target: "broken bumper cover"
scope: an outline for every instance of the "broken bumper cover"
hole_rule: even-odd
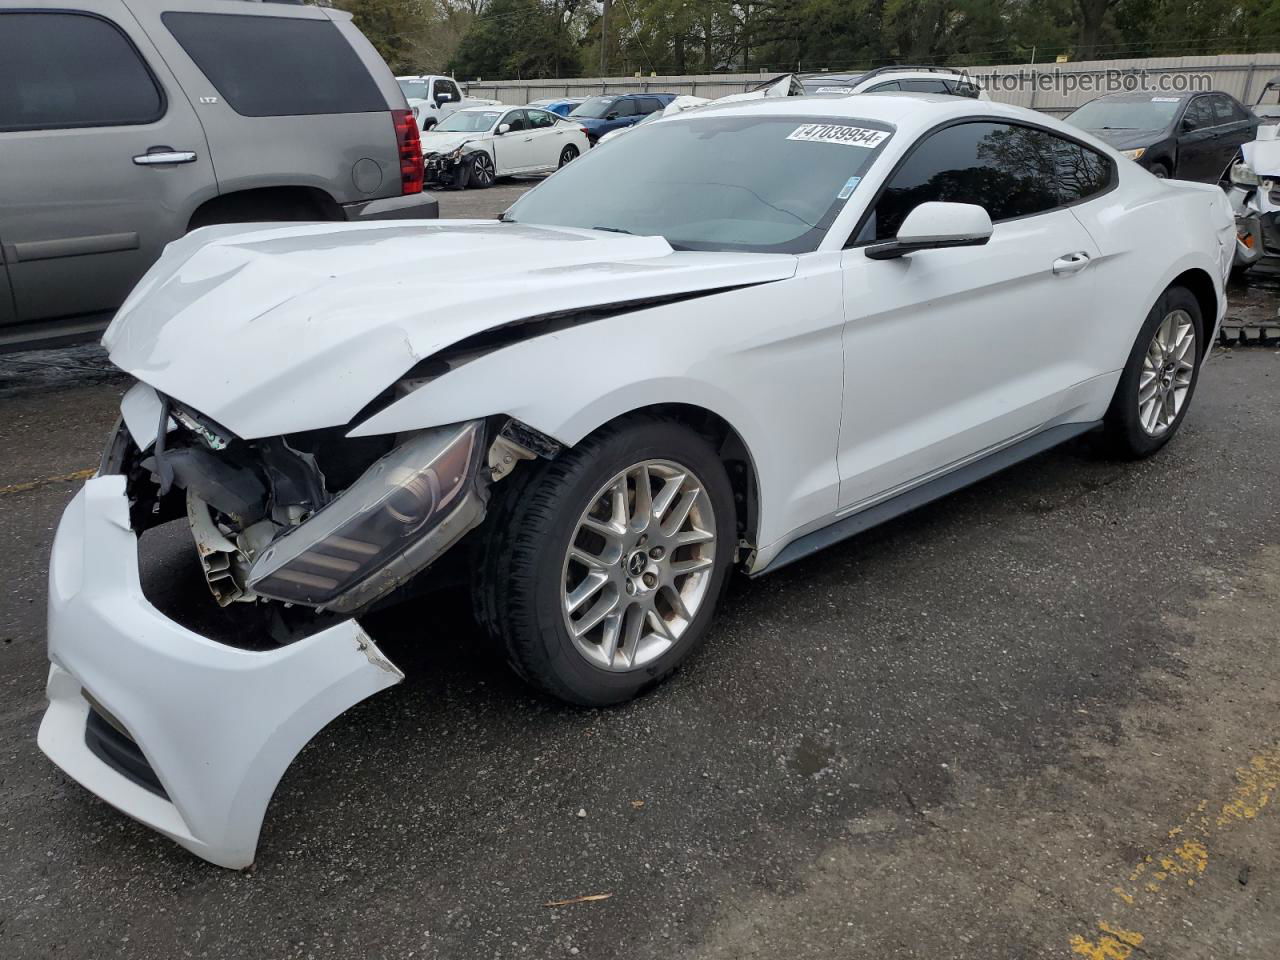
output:
[[[48,622],[49,657],[48,707],[39,731],[38,745],[63,771],[106,801],[203,858],[226,868],[250,866],[267,806],[282,775],[302,747],[331,720],[360,701],[404,678],[352,619],[286,646],[259,652],[230,647],[194,633],[166,618],[145,599],[141,588],[136,537],[131,528],[123,476],[91,478],[66,509],[55,538],[50,566]],[[126,763],[114,762],[88,727],[93,712],[96,730],[104,729],[103,719],[120,733],[118,746],[135,751],[153,778],[139,777]]]

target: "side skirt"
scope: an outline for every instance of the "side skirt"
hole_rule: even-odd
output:
[[[984,479],[1008,467],[1042,453],[1075,437],[1101,427],[1102,420],[1053,426],[882,502],[845,517],[799,538],[783,548],[767,566],[749,574],[752,579],[778,570],[810,555]]]

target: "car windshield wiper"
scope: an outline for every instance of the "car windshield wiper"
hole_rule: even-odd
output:
[[[633,232],[622,228],[606,226],[594,226],[590,229],[601,231],[610,232],[628,235],[635,236]]]
[[[1128,130],[1135,129],[1137,128],[1125,126],[1107,126],[1105,125],[1097,129],[1108,130]]]

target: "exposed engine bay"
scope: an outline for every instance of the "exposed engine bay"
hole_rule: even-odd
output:
[[[281,610],[350,615],[383,600],[431,564],[483,520],[492,484],[508,475],[520,461],[556,454],[559,445],[516,422],[476,420],[399,435],[348,437],[346,426],[246,441],[212,420],[139,382],[125,395],[121,423],[104,456],[101,473],[125,475],[131,524],[136,534],[185,516],[210,593],[220,606],[259,605],[269,609],[268,624],[277,643],[291,640],[292,630],[282,626]]]

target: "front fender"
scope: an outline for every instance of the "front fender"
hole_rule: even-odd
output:
[[[702,408],[719,416],[739,434],[756,466],[760,497],[760,536],[762,543],[834,510],[837,482],[834,453],[838,436],[843,378],[841,278],[837,270],[752,287],[591,321],[494,350],[424,385],[354,428],[352,436],[394,433],[494,415],[509,415],[571,447],[597,428],[631,411],[663,404],[682,404]]]

